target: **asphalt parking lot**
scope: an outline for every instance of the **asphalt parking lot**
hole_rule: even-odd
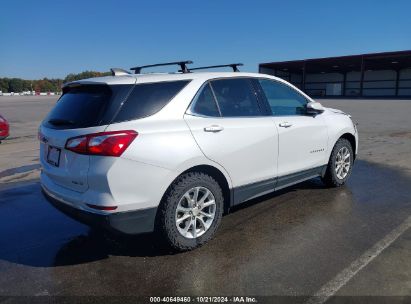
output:
[[[351,114],[359,124],[360,140],[360,152],[351,178],[345,187],[327,190],[319,180],[313,180],[250,202],[223,218],[222,225],[215,239],[203,247],[191,252],[175,254],[160,246],[153,234],[116,240],[65,217],[48,204],[41,195],[38,180],[39,169],[36,136],[38,123],[55,101],[55,97],[30,97],[0,97],[0,112],[11,122],[11,136],[0,145],[0,296],[14,300],[13,296],[188,296],[291,296],[292,302],[331,303],[341,300],[341,296],[368,296],[364,300],[409,303],[411,294],[411,119],[411,101],[389,100],[320,100],[324,105],[341,109]],[[260,302],[274,300],[262,297]]]

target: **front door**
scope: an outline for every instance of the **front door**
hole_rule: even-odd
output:
[[[279,147],[278,166],[277,170],[279,178],[289,175],[294,175],[297,179],[299,173],[322,166],[327,163],[327,128],[322,113],[314,116],[306,114],[306,104],[310,101],[299,92],[287,84],[277,81],[269,79],[258,79],[259,82],[272,112],[272,118],[277,128],[279,136]]]

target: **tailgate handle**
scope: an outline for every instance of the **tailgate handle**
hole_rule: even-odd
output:
[[[222,131],[224,128],[222,126],[216,125],[211,125],[213,126],[205,127],[204,130],[206,132],[211,132],[216,133]]]

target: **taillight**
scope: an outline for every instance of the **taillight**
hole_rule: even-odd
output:
[[[128,130],[124,131],[119,131],[103,132],[84,135],[68,139],[66,143],[65,148],[76,153],[90,155],[111,156],[118,157],[122,155],[122,154],[137,136],[139,134],[132,130]]]

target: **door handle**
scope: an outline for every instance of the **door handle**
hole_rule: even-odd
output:
[[[278,125],[281,127],[287,128],[292,126],[292,124],[288,122],[283,122]]]
[[[216,133],[222,131],[224,128],[222,126],[216,125],[211,125],[213,126],[205,127],[204,130],[206,132],[211,132]]]

